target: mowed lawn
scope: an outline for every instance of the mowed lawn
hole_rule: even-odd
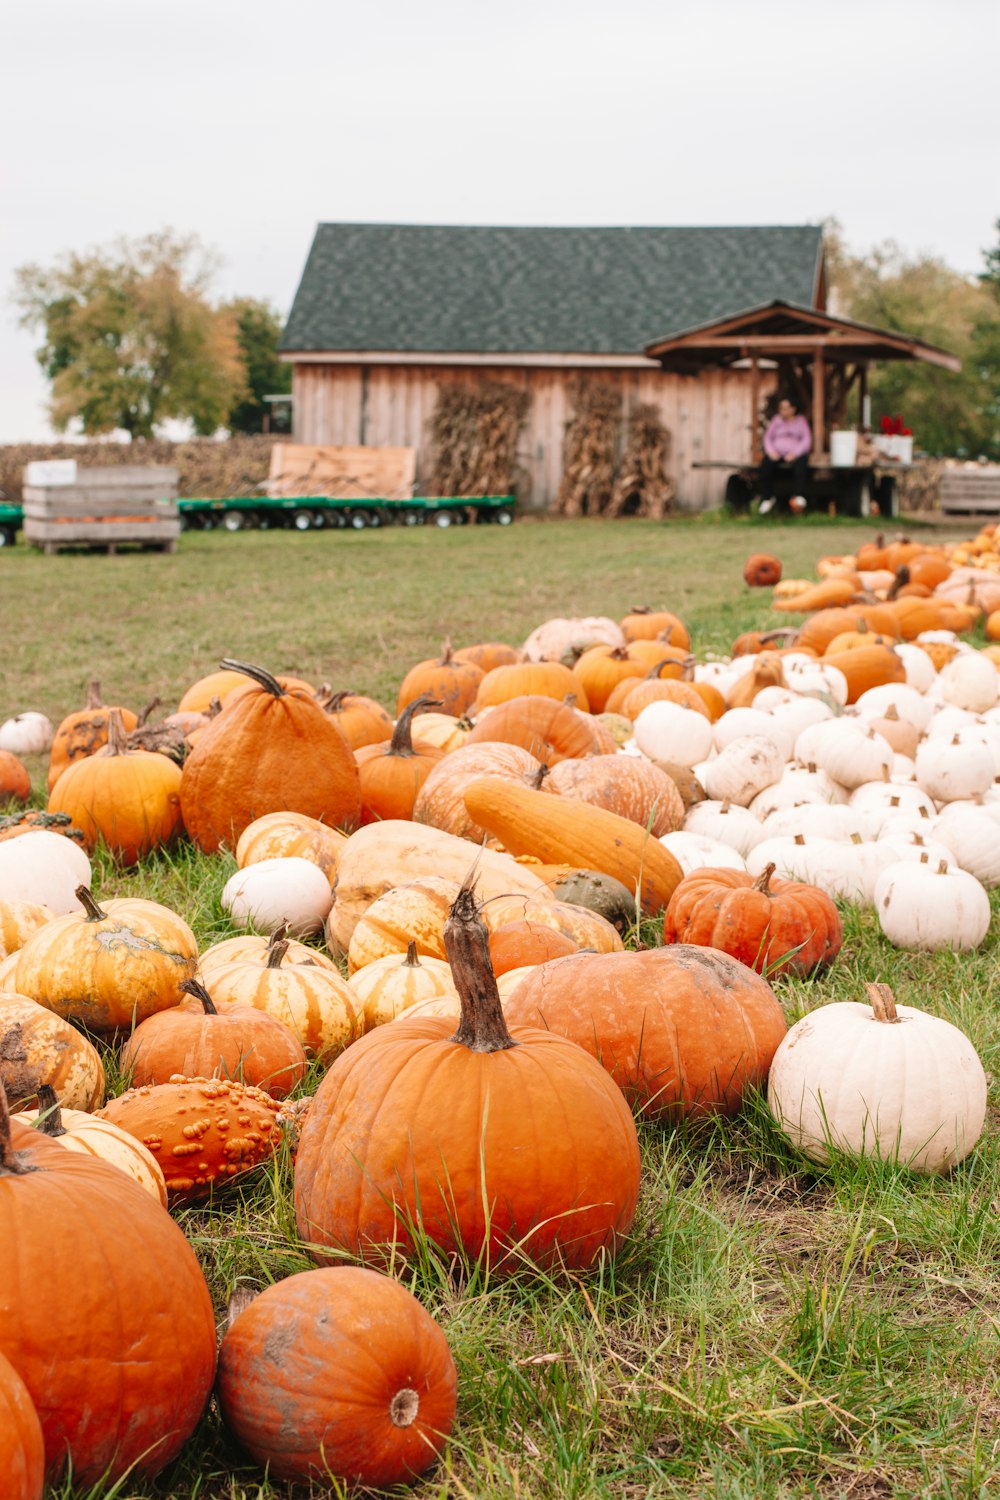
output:
[[[524,1276],[498,1285],[429,1257],[403,1277],[447,1331],[459,1369],[459,1418],[446,1460],[414,1490],[420,1500],[690,1497],[991,1496],[1000,1484],[1000,1157],[995,1076],[1000,1069],[997,898],[992,930],[976,955],[915,955],[891,949],[870,912],[844,907],[845,947],[831,971],[814,981],[774,981],[789,1020],[825,1001],[863,999],[865,981],[890,982],[899,1000],[946,1016],[970,1035],[992,1080],[987,1130],[978,1148],[948,1179],[922,1179],[887,1166],[840,1163],[822,1172],[786,1150],[757,1099],[739,1121],[670,1131],[642,1124],[643,1191],[634,1232],[616,1263],[589,1277]],[[690,622],[697,652],[722,651],[743,628],[788,622],[741,582],[741,565],[750,550],[776,550],[788,576],[810,573],[819,554],[850,551],[875,529],[810,520],[805,523],[520,523],[509,529],[183,536],[177,556],[39,556],[20,548],[0,555],[0,604],[4,641],[2,714],[37,706],[56,719],[80,703],[89,677],[102,679],[106,699],[138,707],[155,692],[172,708],[186,685],[230,654],[393,702],[404,671],[449,635],[456,645],[494,638],[517,642],[552,614],[620,614],[636,603],[668,605]],[[239,1284],[259,1287],[310,1264],[295,1238],[290,1164],[286,1158],[201,1211],[178,1214],[204,1265],[222,1324],[228,1294]],[[55,1492],[64,1500],[163,1497],[196,1500],[271,1500],[310,1493],[270,1481],[227,1440],[213,1408],[178,1463],[156,1481]],[[218,901],[232,862],[183,851],[127,873],[97,860],[100,894],[149,894],[183,912],[204,945],[232,931]]]

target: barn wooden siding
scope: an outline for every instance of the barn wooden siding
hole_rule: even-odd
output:
[[[554,500],[561,476],[563,435],[572,410],[571,386],[580,375],[621,386],[625,409],[638,402],[656,405],[671,436],[669,468],[678,508],[701,509],[721,503],[725,486],[725,471],[693,469],[694,462],[708,458],[745,462],[750,458],[749,378],[746,372],[709,370],[691,378],[655,369],[578,369],[495,366],[313,364],[296,360],[293,367],[294,439],[303,443],[415,447],[417,451],[417,487],[425,490],[430,468],[429,422],[441,384],[486,378],[501,380],[529,389],[533,401],[519,451],[523,472],[517,498],[527,509],[546,509]],[[768,389],[768,375],[762,374],[761,395]]]

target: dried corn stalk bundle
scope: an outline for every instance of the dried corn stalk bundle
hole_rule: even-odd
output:
[[[431,419],[432,459],[428,487],[429,493],[444,496],[511,494],[515,489],[517,466],[517,445],[531,405],[528,391],[503,382],[485,381],[475,384],[465,382],[441,385]]]
[[[610,517],[618,517],[633,498],[638,502],[631,513],[651,519],[663,519],[673,498],[673,487],[665,469],[670,447],[670,436],[661,419],[657,407],[642,403],[635,407],[629,417],[624,452],[618,476],[606,515]]]
[[[46,459],[74,459],[82,470],[88,467],[148,464],[169,464],[179,468],[179,491],[182,496],[220,497],[257,494],[269,474],[271,446],[282,438],[268,435],[238,435],[223,441],[200,439],[177,443],[160,440],[138,440],[128,443],[97,441],[84,443],[14,444],[0,446],[0,491],[9,501],[21,501],[23,470],[30,461]]]
[[[940,483],[945,464],[941,459],[923,459],[911,468],[900,472],[896,479],[900,510],[909,513],[932,511],[938,509],[940,500]]]
[[[622,421],[620,389],[612,384],[580,380],[576,381],[572,392],[574,407],[573,415],[566,427],[563,452],[563,473],[553,509],[556,513],[568,516],[603,514],[610,504],[614,490]]]

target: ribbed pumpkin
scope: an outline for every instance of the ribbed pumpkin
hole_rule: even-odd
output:
[[[43,1084],[38,1095],[39,1107],[21,1114],[18,1119],[30,1124],[69,1151],[97,1158],[123,1171],[166,1209],[167,1193],[163,1174],[157,1161],[144,1145],[119,1127],[88,1112],[62,1108],[51,1086]]]
[[[300,813],[275,812],[257,819],[245,828],[236,845],[236,859],[240,869],[267,859],[282,857],[304,858],[317,865],[333,884],[341,850],[346,843],[348,836],[316,819]]]
[[[616,747],[610,736],[595,719],[552,697],[532,694],[513,698],[481,715],[466,741],[466,746],[501,742],[517,745],[551,766],[563,759],[599,753],[612,753]]]
[[[499,666],[514,665],[522,661],[522,653],[520,649],[506,643],[488,642],[461,648],[454,652],[456,659],[471,662],[478,666],[485,674]]]
[[[402,959],[395,952],[374,960],[353,973],[348,982],[362,1010],[364,1031],[369,1031],[394,1019],[408,1009],[426,1000],[447,996],[457,998],[450,968],[445,960],[419,956],[416,943],[411,940]]]
[[[92,755],[107,743],[109,716],[112,708],[102,704],[100,682],[92,681],[89,686],[86,707],[67,716],[58,727],[51,748],[47,784],[50,792],[59,778],[71,763]],[[126,733],[136,728],[137,718],[133,711],[119,707]]]
[[[397,717],[414,699],[426,695],[438,700],[443,711],[460,717],[475,702],[479,688],[484,676],[482,669],[470,661],[456,658],[448,640],[443,643],[440,658],[422,661],[409,671],[400,687],[397,704]]]
[[[0,1354],[0,1474],[4,1475],[6,1500],[43,1500],[44,1474],[44,1440],[40,1423],[26,1386],[7,1359]]]
[[[197,945],[191,930],[178,915],[158,903],[137,898],[112,899],[100,907],[86,887],[79,887],[76,893],[85,910],[58,918],[39,929],[20,951],[14,979],[18,992],[94,1032],[106,1033],[135,1025],[150,1015],[180,1003],[182,981],[193,977],[197,964]]]
[[[838,669],[846,677],[848,691],[847,704],[854,704],[864,692],[871,688],[885,683],[904,682],[906,678],[905,664],[898,654],[890,645],[864,645],[824,656],[823,662]]]
[[[940,553],[928,551],[911,558],[907,565],[910,582],[916,585],[925,585],[932,590],[948,578],[953,570],[953,565]]]
[[[302,812],[332,826],[352,829],[361,817],[357,767],[351,749],[332,717],[326,715],[309,692],[300,688],[286,692],[272,676],[258,667],[239,667],[253,679],[247,692],[238,694],[208,726],[184,764],[181,787],[181,802],[185,825],[192,840],[206,852],[214,852],[224,842],[234,847],[245,827],[266,813],[287,810]]]
[[[621,628],[626,641],[663,639],[686,652],[690,650],[690,636],[686,627],[676,614],[666,610],[655,610],[648,606],[636,606],[621,620]]]
[[[182,829],[180,793],[182,777],[181,768],[167,756],[146,750],[130,750],[120,709],[109,710],[106,747],[69,765],[49,793],[48,812],[63,812],[83,831],[85,845],[90,852],[102,843],[126,864],[134,864],[156,848],[169,848]]]
[[[262,1090],[231,1080],[190,1077],[132,1089],[110,1101],[97,1116],[113,1123],[148,1147],[163,1172],[170,1205],[197,1202],[219,1186],[257,1167],[275,1152],[281,1131],[275,1122],[280,1104]]]
[[[178,705],[178,713],[190,712],[205,713],[216,698],[221,704],[234,689],[244,686],[246,680],[242,671],[230,669],[221,669],[205,676],[194,683],[185,691]]]
[[[464,794],[471,816],[496,837],[514,854],[533,854],[545,862],[569,864],[599,870],[619,880],[630,890],[639,888],[642,907],[651,914],[664,908],[682,876],[681,867],[661,844],[637,824],[606,810],[487,778],[472,784]]]
[[[644,757],[625,755],[606,755],[563,761],[551,769],[546,789],[570,800],[584,802],[630,820],[657,837],[682,827],[685,816],[684,805],[675,785],[669,776]]]
[[[308,963],[287,962],[288,939],[269,946],[266,962],[239,961],[214,969],[211,975],[212,996],[219,1008],[235,1005],[247,1005],[266,1012],[289,1028],[301,1043],[308,1057],[330,1060],[351,1043],[360,1032],[360,1020],[354,998],[347,984],[335,970]]]
[[[18,951],[32,934],[53,919],[55,914],[43,904],[15,901],[0,901],[0,959]]]
[[[614,1249],[631,1224],[639,1192],[639,1151],[634,1125],[621,1093],[583,1051],[545,1030],[506,1027],[474,894],[467,884],[457,898],[447,926],[447,952],[463,1008],[457,1032],[449,1019],[400,1019],[374,1030],[336,1062],[320,1085],[302,1131],[295,1171],[295,1202],[299,1232],[318,1258],[344,1250],[354,1254],[409,1253],[413,1224],[447,1256],[459,1252],[501,1274],[531,1263],[580,1270]]]
[[[465,716],[459,717],[433,712],[420,714],[412,726],[414,743],[421,746],[428,745],[448,754],[463,746],[472,726],[472,720]]]
[[[151,1016],[137,1027],[122,1049],[121,1066],[134,1087],[168,1082],[175,1074],[187,1077],[228,1078],[259,1087],[273,1098],[284,1099],[307,1073],[307,1060],[302,1046],[289,1027],[259,1008],[233,1003],[220,1013],[203,983],[185,980],[181,989],[194,999],[199,1009],[180,1007]]]
[[[764,1085],[772,1056],[787,1029],[781,1007],[765,981],[728,955],[707,948],[684,946],[645,952],[603,955],[581,954],[546,965],[528,976],[508,1000],[505,1010],[510,1025],[543,1025],[574,1042],[599,1060],[622,1089],[633,1108],[649,1118],[668,1121],[690,1116],[737,1113],[747,1089]]]
[[[770,554],[754,553],[749,556],[743,568],[743,578],[749,587],[772,587],[781,581],[782,573],[782,565],[779,559]]]
[[[546,924],[521,919],[493,928],[489,937],[489,949],[491,965],[497,978],[516,968],[539,965],[577,952],[579,946],[563,933]]]
[[[198,974],[205,982],[215,970],[238,960],[266,965],[270,954],[279,941],[288,940],[287,962],[297,965],[304,964],[320,967],[339,974],[336,963],[323,951],[295,939],[288,939],[287,928],[278,928],[269,936],[246,933],[219,941],[201,953],[198,963]],[[202,1009],[197,1001],[188,998],[183,1003],[187,1009]]]
[[[354,753],[358,767],[361,799],[361,823],[366,824],[379,820],[412,818],[416,798],[431,772],[444,757],[444,751],[425,744],[415,745],[412,736],[413,718],[424,709],[438,706],[439,701],[427,693],[410,701],[400,714],[389,741],[363,747]]]
[[[580,678],[571,669],[556,661],[538,661],[495,668],[484,676],[475,699],[477,714],[484,709],[526,697],[539,697],[551,699],[561,704],[569,697],[577,709],[587,712],[591,706]]]
[[[47,1084],[53,1088],[60,1103],[71,1109],[91,1111],[103,1103],[105,1092],[105,1071],[99,1053],[83,1035],[58,1015],[20,994],[7,990],[0,992],[0,1090],[5,1091],[12,1110],[23,1110],[35,1103],[40,1088]]]
[[[598,952],[622,951],[622,941],[615,926],[598,911],[573,902],[571,898],[538,900],[515,896],[496,898],[483,908],[483,916],[491,933],[507,923],[525,921],[535,926],[544,925],[566,936],[577,950],[585,948]],[[579,871],[578,877],[588,872]],[[608,878],[595,876],[599,880]],[[634,899],[632,904],[634,920]]]
[[[679,884],[664,915],[663,942],[689,944],[722,950],[759,972],[807,974],[835,958],[841,947],[843,933],[840,918],[831,899],[820,889],[801,882],[773,880],[775,866],[769,863],[758,878],[734,869],[704,868],[696,870]]]
[[[899,638],[899,624],[890,606],[857,606],[848,608],[844,607],[819,611],[803,625],[796,643],[798,649],[812,651],[822,656],[836,637],[850,631],[871,630],[879,634]]]
[[[642,678],[648,669],[641,659],[631,651],[630,647],[595,646],[584,652],[572,668],[572,672],[582,684],[590,710],[594,714],[604,711],[615,688],[627,679]]]
[[[464,802],[464,789],[478,778],[487,775],[530,784],[541,776],[541,762],[527,750],[517,745],[489,741],[463,746],[449,754],[442,763],[432,769],[417,797],[413,810],[413,819],[480,844],[486,836],[470,816]]]
[[[405,953],[410,943],[414,942],[418,955],[441,959],[445,957],[444,928],[458,889],[457,881],[431,875],[425,875],[385,892],[370,905],[355,927],[348,952],[348,970],[352,975],[373,961],[395,953]],[[470,866],[476,857],[473,851]]]
[[[711,685],[690,683],[684,680],[652,678],[628,686],[622,702],[621,711],[633,722],[649,703],[657,701],[666,701],[678,703],[713,720],[721,716],[726,708],[726,701],[717,689],[713,690],[717,698],[717,712],[713,714],[708,698],[703,690]]]
[[[216,1358],[215,1321],[210,1294],[194,1254],[179,1227],[152,1197],[113,1165],[70,1151],[8,1115],[0,1090],[0,1349],[26,1384],[42,1425],[48,1479],[54,1483],[71,1464],[75,1487],[102,1487],[128,1475],[132,1486],[142,1475],[154,1475],[178,1454],[199,1421],[213,1384]]]
[[[0,749],[0,807],[11,802],[25,803],[31,795],[31,786],[30,775],[21,760],[11,752]]]
[[[219,1351],[218,1399],[224,1423],[273,1479],[317,1480],[326,1489],[333,1481],[383,1490],[414,1479],[436,1461],[454,1425],[457,1373],[444,1333],[410,1293],[391,1278],[360,1267],[308,1270],[271,1285],[233,1316]]]
[[[357,750],[367,745],[380,743],[390,738],[393,730],[393,720],[385,708],[372,698],[345,690],[332,693],[321,689],[318,698],[320,705],[334,720],[353,750]]]

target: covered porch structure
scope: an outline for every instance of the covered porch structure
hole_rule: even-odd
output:
[[[850,498],[847,508],[867,513],[876,490],[884,495],[895,486],[883,484],[903,466],[874,456],[849,466],[831,465],[828,439],[833,430],[851,428],[862,431],[869,426],[868,377],[873,362],[890,359],[920,360],[957,372],[961,362],[953,355],[912,336],[863,324],[795,303],[775,300],[647,344],[644,353],[667,371],[696,376],[709,369],[748,369],[748,414],[751,460],[749,466],[721,454],[705,457],[700,466],[729,469],[744,487],[756,481],[765,425],[761,396],[763,375],[769,386],[791,397],[810,422],[814,439],[810,465],[813,477],[836,497]]]

